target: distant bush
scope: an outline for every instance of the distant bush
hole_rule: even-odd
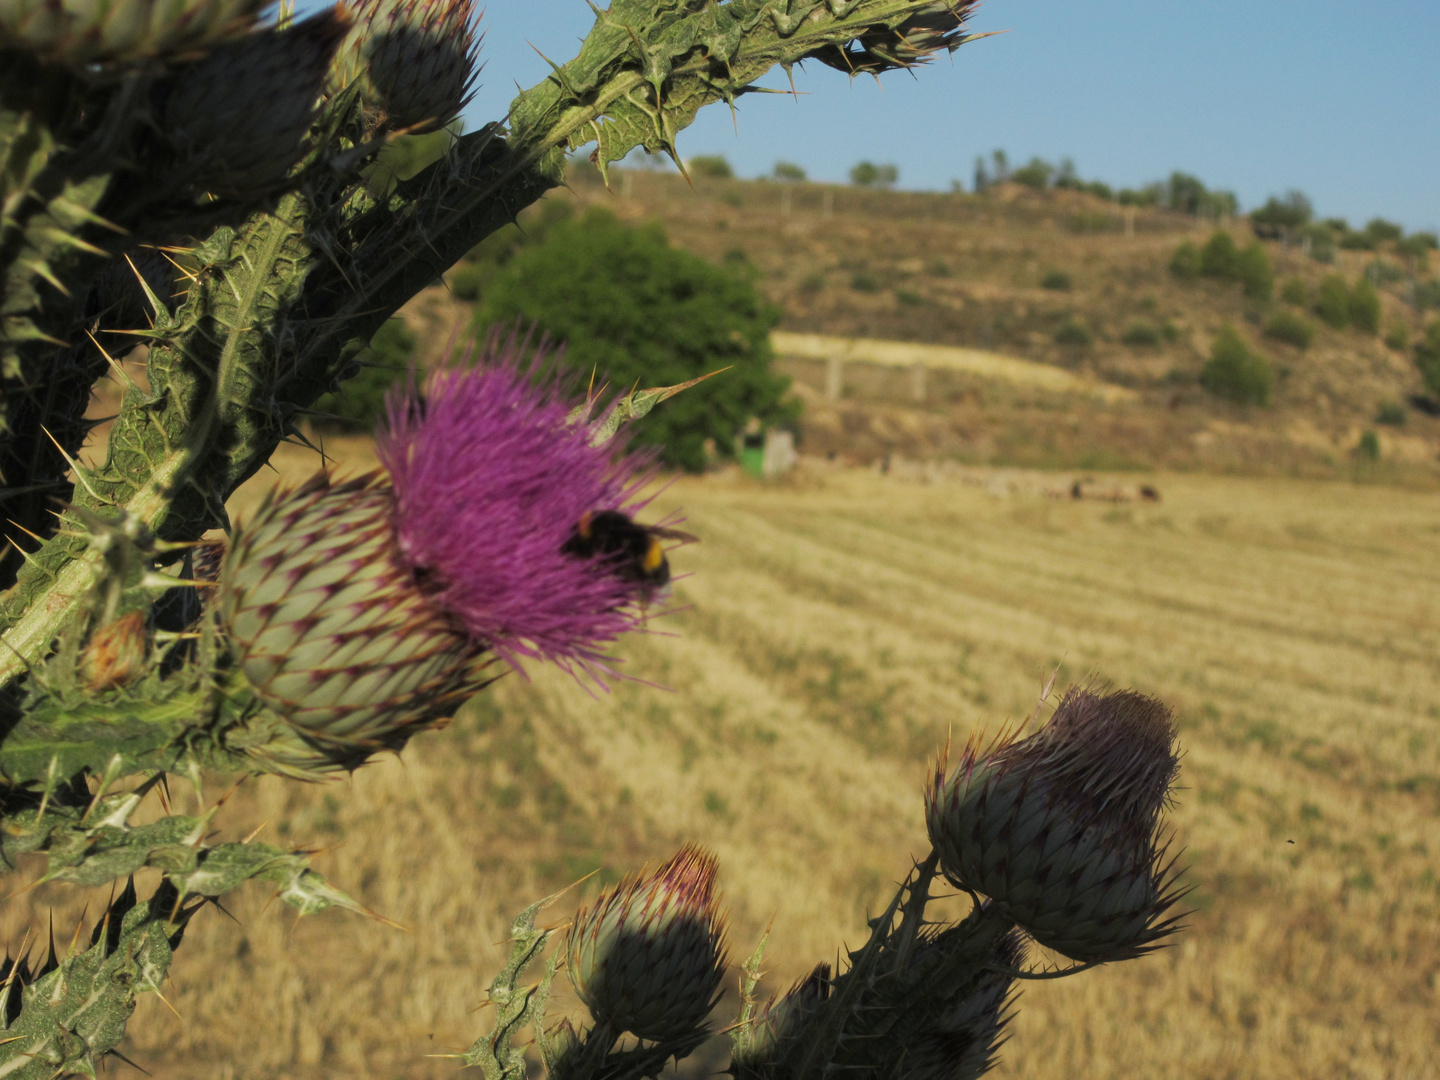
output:
[[[1381,452],[1378,433],[1371,428],[1363,431],[1355,448],[1355,456],[1362,460],[1373,462],[1379,460]]]
[[[1432,232],[1418,232],[1407,236],[1397,243],[1395,247],[1396,253],[1403,256],[1417,258],[1423,266],[1427,263],[1429,252],[1440,247],[1440,239]]]
[[[849,175],[852,184],[861,187],[888,188],[898,182],[898,167],[892,164],[876,164],[869,161],[862,161],[851,169]]]
[[[1068,273],[1060,270],[1051,270],[1042,277],[1040,284],[1042,288],[1054,291],[1069,291],[1072,287],[1072,278]]]
[[[1287,303],[1301,308],[1309,306],[1309,290],[1304,280],[1298,277],[1294,277],[1286,280],[1281,289],[1280,298]]]
[[[1336,329],[1344,329],[1350,322],[1350,292],[1343,278],[1337,274],[1330,274],[1323,278],[1318,288],[1314,303],[1314,312],[1326,324]]]
[[[1149,185],[1139,189],[1122,188],[1116,196],[1116,201],[1123,206],[1149,207],[1158,205],[1160,201],[1160,185]]]
[[[1403,351],[1409,346],[1409,327],[1405,322],[1397,320],[1391,323],[1387,331],[1384,339],[1386,346],[1396,351]]]
[[[1284,236],[1293,233],[1309,223],[1313,215],[1313,207],[1308,197],[1298,190],[1291,190],[1282,198],[1271,196],[1262,207],[1252,212],[1250,216],[1252,227],[1259,236],[1266,237]]]
[[[1406,276],[1405,271],[1393,261],[1382,259],[1376,259],[1367,265],[1364,270],[1364,277],[1373,284],[1378,285],[1389,284],[1403,280]]]
[[[1093,335],[1087,327],[1072,317],[1068,317],[1054,332],[1053,339],[1059,345],[1081,348],[1089,347],[1093,342]]]
[[[1176,249],[1169,263],[1169,270],[1177,278],[1183,280],[1192,280],[1198,277],[1201,271],[1202,261],[1200,249],[1192,242],[1187,240],[1181,243]]]
[[[1129,324],[1122,333],[1120,340],[1125,345],[1138,348],[1155,347],[1162,343],[1162,330],[1151,323],[1141,321],[1137,321]]]
[[[1038,190],[1043,190],[1049,186],[1051,179],[1055,172],[1054,166],[1037,157],[1033,157],[1029,163],[1014,170],[1009,178],[1014,182]]]
[[[317,427],[350,431],[371,430],[383,412],[385,396],[392,386],[409,371],[417,340],[402,319],[392,318],[383,324],[356,359],[363,365],[358,373],[344,382],[339,391],[324,395],[315,405],[316,412],[326,414],[315,421]]]
[[[1236,275],[1242,283],[1245,295],[1253,300],[1268,302],[1272,296],[1274,283],[1274,270],[1268,255],[1259,243],[1253,242],[1239,252],[1235,260]]]
[[[1272,314],[1263,327],[1265,335],[1302,349],[1307,349],[1313,339],[1314,329],[1311,323],[1298,314],[1288,310],[1279,310]]]
[[[734,175],[733,168],[725,157],[721,155],[701,155],[690,158],[686,163],[689,171],[694,176],[712,179],[732,179]]]
[[[922,306],[925,302],[924,297],[918,292],[914,290],[906,288],[897,288],[893,291],[897,301],[903,305],[912,306]]]
[[[1356,282],[1349,295],[1348,308],[1350,323],[1355,329],[1364,333],[1375,334],[1379,331],[1381,316],[1381,301],[1377,291],[1372,283],[1363,277]]]
[[[797,164],[780,160],[774,165],[773,175],[776,180],[792,182],[799,182],[807,179],[806,169]]]
[[[1418,311],[1423,311],[1429,308],[1440,308],[1440,280],[1432,278],[1415,282],[1411,288],[1411,303]]]
[[[945,260],[935,259],[926,264],[926,272],[930,277],[944,278],[951,277],[953,270]]]
[[[1380,405],[1376,414],[1375,423],[1384,426],[1403,426],[1406,420],[1406,413],[1404,407],[1397,402],[1385,402]]]
[[[721,196],[721,201],[733,207],[738,208],[744,206],[744,198],[742,194],[739,190],[727,190]]]
[[[1365,234],[1378,243],[1392,243],[1400,241],[1404,235],[1404,230],[1400,225],[1377,217],[1368,222],[1364,230]]]
[[[566,344],[563,363],[582,380],[597,372],[597,384],[608,381],[612,394],[635,386],[670,386],[729,366],[728,372],[686,391],[636,424],[634,442],[657,448],[664,462],[690,470],[705,468],[707,439],[726,454],[752,416],[766,423],[787,423],[796,410],[786,399],[788,380],[772,371],[769,335],[780,313],[757,293],[751,273],[716,265],[671,245],[659,225],[632,228],[598,207],[580,218],[555,225],[543,242],[519,252],[490,285],[476,320],[478,330],[530,323]]]
[[[446,279],[452,296],[457,299],[467,302],[475,302],[480,296],[485,276],[483,268],[476,264],[463,261],[453,268]]]
[[[870,271],[862,269],[853,272],[850,282],[850,287],[856,291],[868,293],[878,292],[882,287],[880,280]]]
[[[1424,336],[1415,346],[1415,360],[1420,370],[1426,386],[1430,393],[1440,397],[1440,318],[1430,322],[1426,328]]]
[[[826,285],[826,277],[821,271],[813,271],[805,276],[799,283],[799,288],[802,293],[813,294],[823,291]]]
[[[1229,232],[1225,230],[1216,230],[1200,251],[1200,273],[1204,276],[1222,280],[1232,280],[1238,277],[1239,252]]]
[[[1220,330],[1212,344],[1210,355],[1200,374],[1200,385],[1215,396],[1241,404],[1265,406],[1269,404],[1273,387],[1273,374],[1267,359],[1249,348],[1235,329],[1227,324]]]
[[[1091,181],[1080,185],[1079,189],[1091,195],[1106,201],[1114,200],[1115,194],[1112,188],[1106,183],[1099,181]]]

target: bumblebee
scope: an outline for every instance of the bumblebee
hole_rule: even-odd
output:
[[[639,586],[647,596],[664,589],[670,580],[670,568],[661,539],[689,542],[697,539],[690,534],[662,527],[643,525],[617,509],[585,512],[561,549],[562,553],[580,558],[603,557],[613,564],[614,572],[621,580]]]

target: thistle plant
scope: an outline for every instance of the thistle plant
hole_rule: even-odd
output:
[[[122,1036],[137,995],[157,988],[193,912],[251,880],[270,881],[299,912],[362,907],[309,868],[307,852],[211,840],[216,806],[202,799],[208,776],[270,772],[312,781],[399,749],[510,667],[551,661],[590,681],[614,677],[619,638],[644,620],[665,566],[641,493],[648,461],[625,451],[624,426],[684,387],[640,388],[601,407],[555,378],[542,345],[511,336],[414,379],[391,401],[374,476],[318,476],[272,495],[248,521],[228,521],[225,500],[262,467],[322,395],[342,387],[375,330],[475,245],[563,180],[567,152],[587,150],[602,173],[637,146],[679,160],[675,140],[704,105],[737,102],[765,72],[814,60],[859,75],[911,68],[966,42],[971,0],[612,0],[572,58],[417,175],[392,186],[369,182],[391,140],[449,126],[476,86],[481,35],[473,0],[362,0],[298,20],[260,0],[0,0],[0,521],[0,865],[33,856],[42,880],[121,889],[82,947],[8,962],[0,987],[0,1072],[21,1079],[93,1074]],[[1132,762],[1120,749],[1075,773],[1019,750],[974,760],[975,779],[938,786],[931,813],[936,845],[843,972],[817,972],[793,993],[762,1008],[754,1000],[759,959],[749,965],[734,1069],[770,1076],[856,1066],[917,1075],[969,1075],[988,1061],[1027,934],[1081,958],[1123,958],[1155,944],[1170,896],[1145,831],[1170,772],[1156,765],[1113,823],[1107,785]],[[712,860],[690,849],[657,873],[628,883],[577,921],[565,956],[595,1025],[546,1027],[543,1011],[559,953],[536,991],[515,982],[547,944],[531,909],[515,923],[516,952],[491,991],[506,1026],[470,1055],[492,1075],[520,1076],[513,1030],[531,1023],[552,1073],[648,1076],[699,1044],[723,964]],[[977,812],[1009,814],[1073,850],[1063,867],[1045,847],[1039,898],[991,872],[1005,824],[964,833]],[[938,872],[991,898],[962,923],[938,929],[923,918]],[[124,388],[105,446],[87,446],[91,389],[107,374]],[[640,531],[643,573],[627,562],[636,544],[598,540],[596,527],[621,521]],[[202,810],[186,815],[161,796],[173,776],[193,782]],[[125,881],[147,868],[161,879],[147,900]],[[146,379],[132,382],[122,359],[141,346]],[[163,816],[135,825],[136,808],[154,793]],[[1158,754],[1160,722],[1135,753]]]

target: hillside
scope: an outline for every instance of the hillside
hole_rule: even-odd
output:
[[[1404,302],[1405,260],[1343,249],[1329,266],[1273,241],[1263,245],[1275,267],[1277,300],[1250,302],[1235,282],[1177,280],[1167,268],[1176,246],[1186,239],[1202,245],[1214,227],[1183,215],[1148,208],[1122,208],[1082,192],[1003,185],[984,195],[892,192],[836,186],[696,178],[692,187],[676,174],[617,170],[611,190],[578,180],[546,201],[606,206],[627,221],[659,221],[676,244],[717,262],[751,266],[762,291],[781,308],[783,331],[978,348],[1077,372],[1136,393],[1107,401],[966,375],[935,378],[922,408],[908,401],[903,373],[873,378],[838,402],[825,400],[823,372],[813,364],[781,358],[807,405],[804,449],[862,462],[893,455],[1072,468],[1158,467],[1310,475],[1352,475],[1362,433],[1378,432],[1381,475],[1433,479],[1440,450],[1440,420],[1413,405],[1423,388],[1410,351],[1385,345],[1386,332],[1401,324],[1412,342],[1421,335],[1425,317]],[[1377,258],[1397,280],[1381,287],[1380,334],[1335,329],[1278,299],[1281,284],[1297,278],[1313,298],[1324,276],[1337,273],[1353,284]],[[1227,322],[1268,359],[1277,377],[1270,408],[1232,406],[1203,391],[1197,381],[1216,332]],[[1280,309],[1299,315],[1313,325],[1314,339],[1306,349],[1265,336],[1262,325]],[[1227,226],[1241,247],[1254,239],[1245,220]],[[553,210],[536,207],[521,225]]]

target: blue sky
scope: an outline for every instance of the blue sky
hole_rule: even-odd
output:
[[[737,132],[724,106],[709,108],[680,138],[681,156],[723,153],[743,177],[768,173],[778,158],[800,163],[814,179],[840,181],[861,158],[897,164],[905,188],[949,189],[952,177],[970,184],[975,156],[1003,147],[1014,164],[1038,155],[1053,161],[1072,156],[1082,177],[1134,187],[1181,168],[1212,186],[1234,189],[1247,209],[1294,186],[1308,193],[1322,216],[1345,216],[1355,225],[1380,215],[1414,230],[1440,228],[1440,3],[1435,0],[1088,0],[985,0],[970,24],[974,30],[1011,32],[970,44],[919,73],[853,80],[815,63],[795,76],[802,97],[754,95],[741,99]],[[502,114],[516,87],[541,80],[549,70],[526,42],[560,62],[571,58],[593,19],[583,0],[488,0],[481,92],[466,115],[469,127]],[[778,72],[766,84],[785,86]]]

